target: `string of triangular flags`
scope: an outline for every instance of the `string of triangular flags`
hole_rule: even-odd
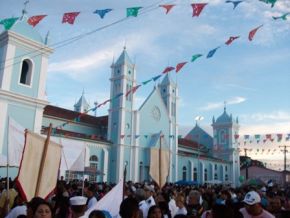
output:
[[[81,14],[81,10],[76,12],[67,12],[62,15],[62,19],[61,20],[63,24],[68,23],[66,24],[74,25],[76,18]],[[192,17],[199,17],[202,12],[206,6],[211,3],[194,3],[189,5],[192,7]],[[49,15],[45,14],[43,15],[36,15],[29,17],[27,21],[30,25],[34,27],[38,24],[45,18]],[[138,7],[132,7],[126,8],[126,17],[137,17],[139,13],[140,9],[145,8],[141,6],[136,6]],[[4,27],[6,30],[10,29],[17,20],[19,18],[8,18],[0,20],[0,24],[4,25]],[[106,8],[104,9],[97,9],[92,12],[93,14],[97,14],[101,19],[104,19],[107,14],[115,10],[111,8]],[[161,4],[163,5],[159,5],[159,7],[165,9],[165,14],[167,14],[172,11],[172,9],[176,6],[178,5],[174,4]],[[225,1],[225,3],[232,3],[233,5],[233,10],[234,10],[242,3],[247,1],[243,0],[237,1],[233,1],[227,0],[229,1]],[[274,17],[272,18],[275,20],[279,19],[286,20],[288,15],[290,14],[290,13],[285,13],[280,16]],[[273,8],[277,0],[259,0],[269,5],[270,3]]]

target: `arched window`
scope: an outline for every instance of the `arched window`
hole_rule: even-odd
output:
[[[32,61],[28,59],[24,59],[22,62],[20,78],[20,81],[18,81],[22,84],[30,86],[31,85],[32,75],[32,65],[33,67]]]
[[[207,181],[208,179],[208,174],[207,169],[204,169],[204,180]]]
[[[227,172],[228,171],[228,167],[226,165],[225,167],[225,171]]]
[[[186,180],[186,179],[187,175],[186,177],[187,171],[187,170],[185,166],[183,168],[182,175],[182,179],[185,180]]]
[[[197,168],[194,168],[193,179],[195,181],[197,181]]]
[[[228,175],[226,173],[225,177],[225,181],[228,181]]]
[[[220,144],[224,144],[225,142],[225,138],[226,134],[224,130],[221,130],[219,134],[219,142]]]
[[[96,155],[92,155],[92,157],[91,155],[89,159],[90,163],[90,168],[93,168],[98,169],[98,157]],[[92,174],[89,176],[89,180],[92,181],[94,181],[95,183],[96,179],[96,174]]]
[[[144,180],[143,175],[144,174],[143,171],[143,162],[142,161],[138,164],[140,164],[139,167],[139,181],[142,182]]]
[[[218,180],[218,176],[216,172],[214,175],[214,180]]]

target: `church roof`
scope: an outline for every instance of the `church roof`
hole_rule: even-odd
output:
[[[209,148],[212,147],[213,143],[213,139],[211,135],[210,135],[198,125],[196,124],[194,128],[187,134],[185,138],[188,139],[198,142],[202,144],[203,144]]]
[[[16,22],[9,30],[10,31],[14,32],[25,37],[26,38],[30,39],[43,44],[44,42],[41,36],[32,26],[28,24],[26,19],[21,19],[23,20],[18,19]]]
[[[192,148],[192,149],[196,150],[200,149],[202,152],[205,148],[205,146],[189,139],[183,138],[179,138],[178,141],[178,145],[181,145]]]
[[[125,47],[123,51],[114,65],[122,65],[129,64],[133,65],[133,63],[130,58],[126,50],[126,49]]]
[[[48,116],[60,118],[73,121],[76,117],[78,117],[80,113],[62,108],[50,105],[47,105],[44,109],[44,113],[43,111],[44,116]],[[80,116],[80,122],[88,124],[97,125],[108,126],[108,116],[105,116],[97,117],[86,114]]]
[[[175,84],[172,80],[168,72],[164,77],[161,83],[161,85],[166,85],[170,84],[175,85]]]
[[[222,115],[217,118],[216,123],[231,123],[232,121],[232,116],[229,116],[226,111],[226,108],[224,108],[224,111]]]

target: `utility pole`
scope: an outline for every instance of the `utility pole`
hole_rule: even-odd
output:
[[[245,148],[244,149],[245,154],[246,168],[246,181],[248,178],[248,163],[247,150],[249,149]]]
[[[287,147],[290,147],[290,146],[285,145],[283,146],[279,146],[279,149],[281,147],[285,149],[281,150],[284,154],[284,171],[286,171],[286,165],[287,167],[286,162],[287,162],[286,155],[287,151],[288,153]]]

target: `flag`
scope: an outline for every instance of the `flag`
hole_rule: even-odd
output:
[[[142,82],[142,85],[146,85],[148,83],[152,80],[152,78],[146,81]]]
[[[207,4],[208,3],[197,3],[195,4],[191,4],[193,11],[192,17],[196,16],[198,17],[204,8]]]
[[[233,36],[229,37],[229,38],[225,43],[226,45],[230,45],[233,41],[239,38],[241,36]]]
[[[277,134],[277,141],[280,142],[282,140],[283,134]]]
[[[170,11],[175,5],[173,4],[170,5],[170,4],[166,5],[159,5],[159,7],[161,7],[165,8],[166,12],[167,15]]]
[[[208,58],[214,57],[213,56],[220,47],[218,47],[210,51],[209,52],[207,55],[207,59]]]
[[[68,13],[65,13],[63,16],[62,23],[68,23],[72,25],[73,25],[76,18],[80,13],[81,12],[72,12]]]
[[[155,148],[151,148],[150,151],[150,169],[149,173],[152,178],[157,184],[161,189],[164,185],[165,185],[167,177],[169,173],[169,151],[164,149]]]
[[[259,28],[260,28],[264,25],[262,25],[258,26],[258,27],[254,29],[249,32],[249,36],[248,37],[249,41],[252,41],[255,35]]]
[[[122,140],[125,136],[126,135],[120,135],[120,137]]]
[[[25,129],[13,119],[10,117],[9,116],[8,133],[8,152],[9,166],[14,166],[19,167],[21,160],[24,146],[25,142]]]
[[[153,77],[152,80],[155,81],[159,79],[162,75],[160,75]]]
[[[85,168],[86,151],[86,146],[83,145],[83,148],[77,159],[75,160],[68,170],[73,171],[79,171],[83,172]]]
[[[176,68],[170,66],[168,67],[166,67],[162,73],[163,74],[164,74],[168,73]]]
[[[109,212],[111,217],[118,217],[119,215],[120,206],[123,199],[123,179],[121,179],[116,186],[96,203],[93,207],[86,211],[84,217],[88,217],[90,213],[94,210],[100,210],[107,211]]]
[[[286,13],[280,16],[273,16],[272,18],[275,20],[279,19],[286,20],[287,20],[287,17],[290,13],[288,13],[290,12]]]
[[[29,18],[27,22],[29,22],[27,23],[34,27],[45,17],[48,15],[36,15],[38,16],[33,16]]]
[[[135,93],[140,86],[141,88],[141,85],[136,85],[138,86],[134,86],[132,89],[132,93]]]
[[[9,30],[15,23],[18,19],[19,18],[9,18],[1,20],[0,19],[0,24],[2,24],[4,26],[5,30]]]
[[[240,137],[239,136],[238,134],[235,134],[234,137],[236,140]]]
[[[175,70],[176,68],[176,73],[177,73],[183,68],[186,63],[187,65],[187,62],[182,62],[177,64]]]
[[[234,5],[233,10],[239,5],[239,4],[243,2],[244,1],[233,1],[227,0],[226,3],[233,3],[233,7]]]
[[[271,136],[272,138],[271,134],[266,134],[266,139],[272,140],[270,139],[272,139]]]
[[[103,19],[107,13],[111,12],[113,9],[101,9],[103,10],[98,10],[94,11],[94,13],[99,15],[101,19]]]
[[[127,17],[134,16],[132,17],[137,17],[138,15],[139,10],[143,7],[133,7],[131,8],[127,8]]]
[[[203,55],[201,54],[195,54],[197,55],[193,55],[191,61],[192,62],[193,62],[197,59]]]
[[[53,191],[56,186],[61,158],[61,146],[54,142],[50,141],[48,144],[46,153],[44,153],[44,147],[46,139],[37,134],[27,131],[25,135],[25,145],[22,159],[16,183],[21,191],[22,196],[26,201],[30,201],[33,197],[38,196],[43,198],[47,198],[49,194]],[[42,161],[43,163],[43,168],[42,175],[39,175]],[[36,191],[37,183],[39,185],[38,194]]]
[[[250,138],[250,135],[244,135],[244,139],[247,140]]]
[[[267,4],[271,4],[271,7],[275,7],[274,6],[277,0],[259,0],[266,3]]]

